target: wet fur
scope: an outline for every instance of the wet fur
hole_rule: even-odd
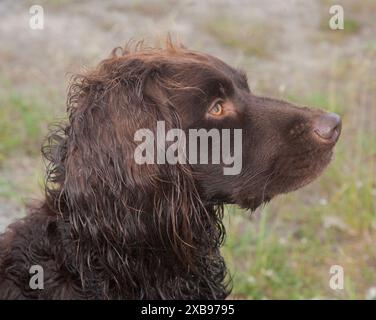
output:
[[[225,232],[222,221],[224,203],[236,203],[245,208],[254,209],[277,194],[293,190],[309,182],[320,173],[330,160],[331,148],[322,148],[308,142],[304,132],[309,130],[311,119],[321,112],[296,107],[285,102],[253,96],[249,90],[244,74],[228,66],[216,58],[170,45],[165,49],[152,49],[118,50],[93,71],[73,77],[68,96],[68,121],[51,132],[43,149],[43,154],[48,163],[45,201],[38,206],[30,207],[28,216],[12,224],[0,238],[0,299],[224,299],[231,291],[225,264],[219,250],[224,238]],[[219,173],[222,167],[179,165],[135,165],[133,155],[136,144],[132,137],[138,128],[154,128],[157,120],[165,120],[167,128],[242,128],[246,134],[243,173],[237,177],[225,177]],[[237,112],[247,115],[219,121],[205,119],[206,106],[215,95],[219,81],[237,107]],[[29,268],[35,264],[44,267],[44,290],[31,290]]]

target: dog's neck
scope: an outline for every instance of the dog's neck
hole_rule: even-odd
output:
[[[158,225],[155,215],[155,209],[151,207],[148,211],[136,211],[123,207],[122,220],[118,221],[113,217],[100,223],[101,231],[95,230],[98,226],[98,221],[89,221],[77,232],[76,218],[68,215],[58,223],[59,232],[62,237],[59,241],[65,244],[66,257],[75,257],[70,262],[69,269],[74,271],[86,294],[90,297],[116,299],[136,298],[145,299],[197,299],[210,297],[217,299],[225,298],[228,294],[227,285],[225,284],[226,268],[219,251],[224,234],[224,229],[221,221],[222,217],[222,208],[207,206],[201,211],[202,217],[193,219],[190,226],[193,232],[191,243],[177,243],[179,235],[174,238],[170,238],[176,230],[169,230],[169,226]],[[111,222],[117,225],[105,225]],[[97,287],[97,283],[101,283],[101,287]]]

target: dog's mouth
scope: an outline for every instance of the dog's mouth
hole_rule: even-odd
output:
[[[313,126],[306,142],[297,150],[295,155],[290,155],[289,159],[284,163],[280,163],[278,168],[278,160],[276,161],[278,169],[275,170],[273,186],[278,187],[270,193],[275,195],[278,194],[291,192],[301,188],[307,185],[320,176],[330,163],[333,158],[334,152],[334,148],[340,136],[342,126],[341,119],[337,114],[331,113],[324,113],[313,120]]]
[[[332,160],[334,152],[334,147],[339,138],[341,131],[341,119],[336,114],[320,113],[311,120],[307,121],[302,131],[296,130],[289,136],[285,137],[278,143],[274,144],[274,149],[268,145],[253,157],[251,162],[246,163],[243,169],[241,176],[235,180],[233,189],[220,189],[220,193],[211,195],[211,199],[218,199],[224,203],[236,204],[246,209],[255,210],[262,205],[268,202],[273,198],[278,195],[291,192],[301,188],[307,185],[320,176]]]
[[[307,157],[305,163],[296,167],[276,162],[274,167],[271,168],[269,174],[265,176],[264,181],[260,184],[256,194],[248,195],[248,197],[244,197],[240,196],[235,202],[242,207],[253,211],[264,204],[268,203],[271,199],[280,194],[288,193],[299,189],[307,185],[320,176],[330,163],[333,157],[333,147],[324,152],[321,152],[314,157],[313,158]]]
[[[331,148],[325,152],[319,153],[314,156],[308,156],[305,163],[295,168],[293,167],[289,170],[281,171],[279,175],[276,174],[275,179],[276,183],[274,185],[280,186],[280,189],[275,191],[276,194],[287,193],[297,190],[307,185],[319,177],[323,173],[330,163],[334,155],[333,148]]]

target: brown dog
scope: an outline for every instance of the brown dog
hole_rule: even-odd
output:
[[[100,64],[98,68],[88,74],[75,77],[70,87],[68,102],[69,122],[51,134],[42,152],[49,163],[46,187],[46,199],[40,207],[32,209],[28,216],[10,226],[0,239],[0,298],[89,299],[164,299],[225,298],[229,292],[228,285],[225,281],[226,268],[218,249],[223,241],[222,206],[229,202],[253,210],[276,195],[294,190],[305,185],[318,176],[330,161],[333,148],[340,134],[341,120],[336,114],[296,106],[286,102],[254,95],[250,92],[245,74],[236,70],[214,57],[168,44],[167,49],[141,49],[130,52],[126,50],[119,56],[114,55]],[[219,163],[154,163],[136,164],[134,154],[137,144],[134,138],[138,129],[147,128],[154,133],[158,121],[163,121],[167,129],[178,128],[188,133],[190,129],[229,129],[233,136],[234,129],[241,129],[241,168],[238,174],[226,175],[222,171],[226,165],[222,158]],[[38,281],[31,285],[31,266],[38,266],[43,271],[42,286]],[[213,145],[216,137],[210,140],[209,147]],[[237,151],[232,147],[232,155]]]

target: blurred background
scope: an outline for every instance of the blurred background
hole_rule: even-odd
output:
[[[70,75],[95,66],[110,53],[111,49],[133,39],[144,39],[151,45],[170,32],[173,39],[179,38],[187,47],[217,56],[235,67],[241,67],[247,71],[250,87],[254,93],[289,100],[295,103],[320,107],[340,114],[343,119],[343,133],[337,146],[335,158],[326,172],[312,184],[294,193],[278,197],[269,205],[253,214],[228,206],[225,218],[228,233],[223,252],[233,279],[233,298],[260,299],[376,299],[376,1],[293,0],[177,1],[170,0],[138,1],[75,1],[71,0],[25,1],[1,0],[0,8],[0,233],[11,220],[25,215],[25,202],[42,197],[44,168],[39,150],[49,122],[64,118],[67,83]],[[333,3],[343,5],[345,17],[344,30],[331,30],[328,24],[331,17],[328,10]],[[44,8],[44,30],[32,30],[29,26],[29,7],[36,3]],[[329,287],[331,265],[341,265],[344,270],[344,289],[335,291]]]

